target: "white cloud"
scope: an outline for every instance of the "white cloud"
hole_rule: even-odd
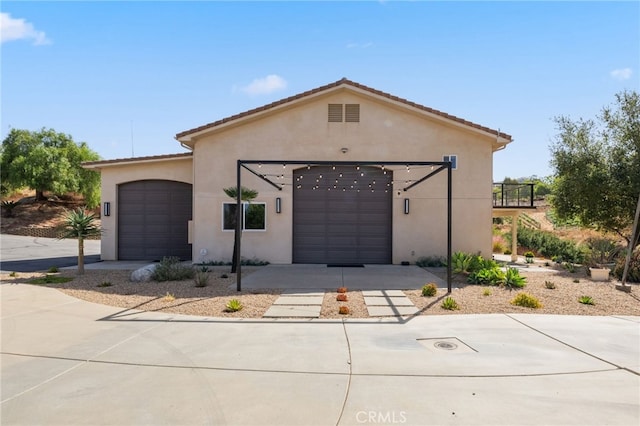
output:
[[[37,31],[32,24],[22,19],[17,19],[13,18],[7,13],[0,13],[0,39],[1,43],[17,40],[32,40],[33,45],[43,45],[50,44],[51,42],[43,31]]]
[[[617,69],[610,72],[611,77],[617,80],[624,81],[622,80],[627,80],[631,78],[632,72],[631,68],[624,68],[622,69]]]
[[[241,88],[241,91],[250,95],[256,95],[269,94],[281,90],[285,89],[287,86],[287,82],[281,77],[277,75],[273,74],[267,76],[263,78],[259,78],[255,79],[248,85]]]

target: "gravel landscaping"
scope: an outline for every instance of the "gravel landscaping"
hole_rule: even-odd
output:
[[[464,277],[456,277],[452,294],[448,295],[445,289],[440,288],[434,297],[422,297],[420,289],[406,290],[406,294],[419,310],[418,315],[515,313],[529,313],[575,315],[640,315],[640,285],[631,283],[632,292],[626,293],[615,289],[616,282],[592,282],[581,269],[572,274],[557,266],[550,271],[524,271],[520,273],[527,278],[527,285],[522,289],[511,289],[466,284]],[[204,316],[240,318],[260,318],[279,296],[282,289],[258,290],[237,292],[235,288],[235,274],[230,274],[227,268],[213,268],[207,287],[195,287],[193,280],[166,282],[133,283],[129,281],[130,271],[100,270],[87,270],[83,276],[75,276],[75,271],[62,271],[60,275],[74,277],[72,281],[60,284],[44,284],[48,287],[55,288],[73,297],[95,303],[130,309]],[[367,318],[368,314],[361,291],[347,291],[347,302],[336,301],[336,290],[325,293],[320,318]],[[537,297],[543,306],[539,309],[525,308],[512,305],[511,301],[520,291]],[[1,274],[2,283],[26,283],[30,278],[43,276],[43,273],[18,273],[13,277],[8,274]],[[448,296],[453,297],[461,309],[452,311],[441,309],[442,300]],[[225,312],[226,305],[231,298],[241,300],[244,309],[236,312]],[[578,301],[581,296],[590,296],[595,304],[586,306]],[[339,306],[349,306],[350,313],[344,316],[338,313]],[[243,267],[243,277],[255,271],[259,267]],[[554,289],[546,288],[549,281],[555,285]]]

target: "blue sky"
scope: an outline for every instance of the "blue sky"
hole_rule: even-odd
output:
[[[85,141],[105,159],[129,157],[138,156],[183,152],[175,137],[176,133],[345,78],[513,135],[515,142],[494,156],[494,178],[550,175],[549,144],[557,133],[552,118],[559,115],[592,118],[623,89],[640,90],[640,2],[232,2],[16,2],[4,0],[1,5],[2,18],[1,73],[1,138],[12,128],[35,130],[45,126],[72,135],[76,141]]]

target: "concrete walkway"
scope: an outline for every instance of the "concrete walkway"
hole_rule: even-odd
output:
[[[54,425],[183,425],[218,424],[241,425],[358,425],[365,424],[448,425],[636,425],[640,420],[640,317],[590,317],[530,315],[446,315],[413,317],[409,320],[231,320],[160,313],[143,313],[88,303],[67,296],[53,289],[21,284],[1,284],[2,327],[0,424],[5,425],[31,424]]]

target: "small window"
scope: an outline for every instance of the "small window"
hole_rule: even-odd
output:
[[[457,155],[447,155],[443,156],[443,161],[446,162],[451,162],[452,166],[452,169],[455,170],[457,169]]]
[[[342,122],[343,120],[343,105],[341,104],[329,104],[328,107],[328,121],[331,122]]]
[[[360,120],[360,105],[358,104],[346,104],[345,107],[345,122],[359,122]]]
[[[243,230],[259,230],[263,231],[266,230],[266,212],[265,203],[243,203]],[[236,203],[223,203],[223,230],[235,230],[236,222]]]

